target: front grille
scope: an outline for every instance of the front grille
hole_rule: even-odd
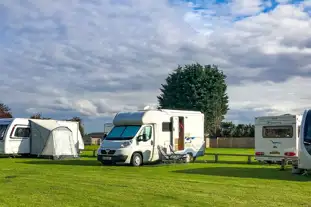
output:
[[[115,150],[108,150],[110,151],[106,150],[101,150],[101,154],[107,154],[111,155],[115,153]]]

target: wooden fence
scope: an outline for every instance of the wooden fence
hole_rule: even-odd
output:
[[[206,138],[206,148],[254,148],[255,146],[255,142],[254,137],[219,137],[214,139]]]

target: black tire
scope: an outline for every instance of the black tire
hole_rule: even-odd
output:
[[[140,153],[135,152],[132,156],[131,161],[131,165],[135,167],[141,166],[143,163],[143,159]]]

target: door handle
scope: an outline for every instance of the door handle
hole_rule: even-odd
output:
[[[152,140],[151,141],[151,145],[153,145],[154,144]]]

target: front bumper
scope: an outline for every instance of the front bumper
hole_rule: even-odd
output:
[[[110,162],[110,161],[113,162],[125,162],[127,160],[128,156],[122,155],[109,155],[111,156],[103,155],[97,155],[97,160],[101,162],[105,161]],[[104,158],[109,158],[107,159]]]

